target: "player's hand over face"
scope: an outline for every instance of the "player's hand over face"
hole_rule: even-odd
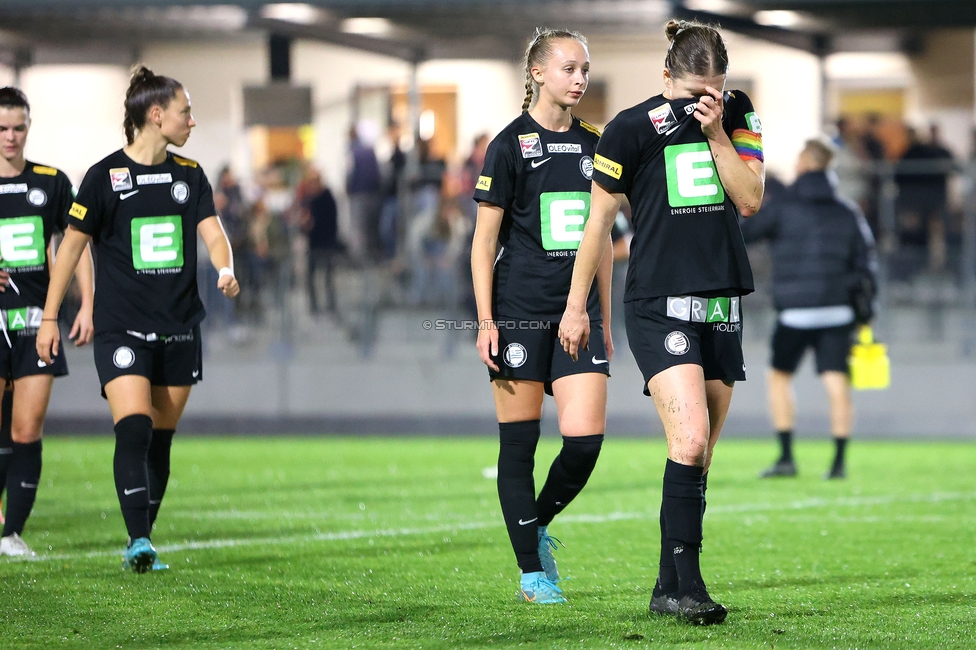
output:
[[[53,358],[59,353],[60,334],[57,322],[53,320],[43,320],[38,330],[36,337],[36,350],[39,358],[47,364],[53,363]]]
[[[480,324],[476,346],[482,362],[491,369],[497,372],[499,368],[492,358],[498,356],[498,330],[493,321],[485,321]]]
[[[701,124],[701,128],[703,133],[708,139],[713,140],[717,138],[722,128],[722,117],[724,110],[724,98],[722,92],[710,86],[706,86],[707,95],[702,95],[697,104],[694,116]]]
[[[78,313],[69,334],[69,339],[74,340],[76,346],[83,346],[92,341],[94,331],[92,309],[89,307],[82,307]]]
[[[229,275],[222,275],[217,282],[217,287],[222,291],[224,295],[230,298],[233,298],[237,296],[240,290],[239,284],[235,276]]]
[[[578,309],[567,306],[559,325],[558,333],[560,342],[565,350],[575,362],[578,358],[579,349],[587,349],[590,330],[589,316],[585,309]]]

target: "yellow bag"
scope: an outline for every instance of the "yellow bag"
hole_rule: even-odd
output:
[[[866,324],[858,329],[858,342],[852,347],[849,359],[852,387],[857,390],[886,389],[890,384],[890,362],[885,344],[875,342],[872,329]]]

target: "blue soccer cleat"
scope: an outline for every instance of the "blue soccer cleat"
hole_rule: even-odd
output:
[[[160,571],[164,571],[169,569],[170,565],[163,563],[157,556],[157,558],[152,565],[151,569],[153,572]]]
[[[124,552],[123,559],[123,570],[131,570],[137,573],[144,573],[152,569],[157,560],[157,554],[149,539],[150,538],[142,537],[131,541]]]
[[[558,539],[548,535],[546,526],[540,526],[538,529],[538,552],[542,566],[548,580],[554,583],[560,582],[558,570],[552,551],[557,550],[559,545],[566,546]]]
[[[562,592],[556,584],[548,579],[544,571],[539,572],[525,573],[521,574],[520,594],[520,599],[524,601],[536,604],[556,604],[566,602],[566,599],[562,596]]]

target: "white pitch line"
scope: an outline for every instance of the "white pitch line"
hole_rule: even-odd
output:
[[[160,553],[254,546],[272,546],[289,545],[306,542],[321,542],[422,535],[445,532],[503,527],[503,523],[499,518],[485,521],[459,522],[428,527],[398,528],[344,531],[275,537],[205,540],[163,545],[156,547]],[[708,507],[708,515],[726,515],[753,512],[806,510],[829,507],[858,507],[884,505],[898,502],[911,503],[936,503],[950,501],[964,501],[976,499],[976,492],[959,493],[935,493],[926,495],[849,497],[833,499],[814,498],[782,503],[735,504]],[[616,512],[604,514],[584,514],[560,516],[559,524],[600,524],[618,521],[649,520],[658,518],[659,512]],[[40,562],[121,556],[121,552],[116,550],[81,553],[49,554],[34,556],[30,561]]]

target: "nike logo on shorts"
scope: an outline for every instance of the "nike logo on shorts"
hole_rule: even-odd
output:
[[[537,521],[538,517],[534,518],[526,521],[524,521],[520,519],[518,523],[523,526],[531,523]]]
[[[145,491],[148,489],[145,487],[138,487],[140,488],[128,489],[124,489],[124,493],[126,496],[134,494],[141,491]]]
[[[539,167],[544,164],[550,160],[551,160],[551,155],[550,157],[540,160],[531,162],[531,167],[534,169]]]
[[[608,359],[599,359],[595,357],[592,357],[591,361],[594,365],[599,364],[608,363]]]

